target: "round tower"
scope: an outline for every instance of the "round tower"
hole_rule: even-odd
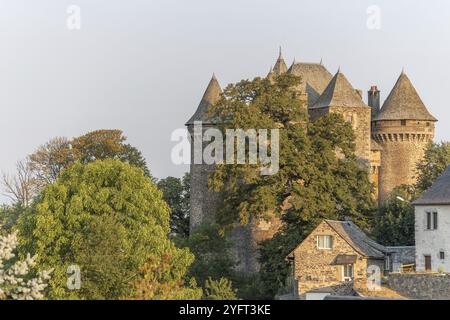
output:
[[[214,74],[213,75],[194,115],[190,118],[186,124],[189,133],[191,145],[191,162],[190,169],[191,179],[190,202],[190,229],[191,233],[197,227],[206,222],[214,222],[215,214],[220,204],[220,193],[215,192],[208,190],[208,178],[215,170],[215,164],[205,164],[202,157],[203,151],[203,134],[209,128],[215,125],[213,121],[207,117],[207,113],[212,105],[218,101],[222,93],[222,90],[218,81]],[[200,145],[196,145],[195,141],[200,141]],[[197,140],[194,139],[197,134]]]
[[[379,177],[379,197],[380,203],[385,203],[393,189],[404,184],[410,185],[415,183],[417,178],[417,163],[423,159],[425,150],[428,144],[433,141],[435,129],[436,118],[431,115],[422,101],[414,87],[406,74],[402,72],[380,111],[374,118],[372,122],[372,137],[381,147],[381,165]]]

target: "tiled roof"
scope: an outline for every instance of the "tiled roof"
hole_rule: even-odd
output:
[[[450,164],[444,172],[422,196],[417,200],[413,202],[413,205],[450,205]]]

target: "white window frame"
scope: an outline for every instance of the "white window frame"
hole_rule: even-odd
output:
[[[318,235],[316,238],[316,245],[319,250],[332,250],[333,248],[333,236],[329,235]],[[322,237],[325,239],[329,239],[328,243],[324,240],[323,242],[324,246],[320,246],[319,242],[319,238],[320,238]],[[329,246],[326,245],[328,244]]]
[[[344,264],[346,265],[342,265],[342,277],[343,281],[352,281],[354,278],[354,264]],[[346,275],[346,270],[347,272],[349,267],[351,267],[351,276]]]

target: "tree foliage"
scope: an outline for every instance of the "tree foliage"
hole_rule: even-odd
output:
[[[408,186],[400,186],[393,191],[387,203],[380,207],[378,214],[375,221],[375,226],[373,232],[375,238],[380,244],[391,246],[412,246],[416,243],[414,238],[415,230],[415,210],[411,203],[411,202],[417,198],[412,187]]]
[[[206,280],[204,288],[204,300],[237,300],[236,291],[233,287],[231,281],[223,277],[218,280],[214,280],[210,278]]]
[[[197,283],[205,283],[210,277],[214,279],[219,279],[223,277],[229,279],[234,277],[234,270],[235,262],[231,254],[230,249],[231,244],[225,235],[221,233],[221,227],[216,224],[203,224],[196,229],[184,243],[195,256],[195,260],[189,270],[188,274],[196,279]]]
[[[242,81],[225,89],[222,97],[214,107],[212,114],[223,121],[221,128],[224,133],[226,129],[279,129],[280,142],[279,159],[279,170],[277,174],[265,176],[259,174],[262,164],[226,165],[219,165],[209,181],[210,188],[224,193],[224,203],[218,215],[218,220],[222,226],[229,226],[238,221],[245,224],[256,218],[265,218],[268,212],[273,212],[281,217],[284,222],[284,227],[274,239],[266,242],[262,254],[262,279],[267,276],[272,281],[264,287],[277,291],[277,285],[283,283],[287,272],[286,256],[323,219],[343,220],[347,216],[362,227],[369,227],[374,208],[374,201],[366,167],[362,166],[354,154],[355,146],[355,136],[350,124],[346,122],[340,114],[331,113],[314,122],[308,121],[308,115],[305,103],[299,96],[296,88],[302,80],[291,75],[282,75],[273,81],[257,78],[252,81]]]
[[[189,236],[189,224],[190,202],[190,174],[186,173],[182,178],[170,177],[165,178],[158,181],[157,186],[163,193],[163,197],[171,209],[170,226],[172,235],[185,238]]]
[[[121,130],[97,130],[81,136],[70,139],[59,137],[54,138],[40,147],[28,157],[28,163],[36,180],[37,185],[41,191],[47,185],[56,181],[62,170],[77,162],[84,164],[98,160],[111,159],[115,159],[125,162],[142,169],[147,176],[151,176],[145,160],[140,151],[126,142],[126,138]]]
[[[22,252],[34,252],[38,254],[37,262],[44,268],[55,267],[54,276],[49,284],[50,298],[103,299],[111,299],[132,295],[131,281],[137,281],[140,275],[139,270],[150,258],[161,259],[167,252],[178,258],[177,262],[187,264],[190,258],[188,251],[175,248],[167,238],[169,231],[169,208],[162,198],[162,194],[151,180],[139,169],[117,160],[104,160],[85,164],[77,163],[62,172],[56,182],[47,186],[44,190],[32,213],[24,215],[19,222],[20,233],[23,239]],[[66,285],[67,279],[66,270],[71,264],[80,266],[82,286],[80,290],[69,290]]]
[[[431,143],[425,151],[425,155],[421,162],[420,161],[417,167],[418,171],[418,180],[416,186],[417,191],[420,193],[427,190],[438,177],[443,173],[446,168],[450,163],[450,142],[442,142],[440,143]]]

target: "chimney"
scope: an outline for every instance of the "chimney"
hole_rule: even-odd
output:
[[[377,115],[380,110],[380,92],[377,87],[376,85],[373,85],[368,92],[368,106],[372,108],[372,115],[373,117]]]

